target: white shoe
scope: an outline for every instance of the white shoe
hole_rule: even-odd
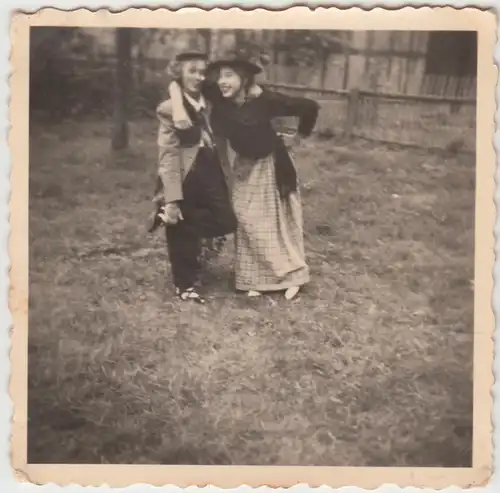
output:
[[[261,296],[261,293],[259,291],[251,290],[247,292],[247,296],[250,297],[256,297]]]
[[[298,286],[288,288],[285,292],[285,297],[287,300],[291,300],[292,299],[297,295],[300,290],[300,287]]]

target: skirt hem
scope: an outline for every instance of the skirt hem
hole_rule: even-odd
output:
[[[306,275],[295,279],[291,279],[280,283],[268,284],[270,283],[260,284],[246,284],[236,283],[236,291],[250,291],[252,290],[264,292],[267,291],[276,291],[285,290],[292,287],[298,286],[302,286],[310,282],[310,276]]]

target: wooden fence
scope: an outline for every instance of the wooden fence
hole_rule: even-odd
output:
[[[384,143],[428,149],[446,149],[458,152],[475,152],[476,100],[472,98],[399,94],[368,90],[325,89],[301,85],[269,83],[267,87],[287,94],[310,97],[318,101],[321,106],[316,132],[319,137],[348,139],[359,138]],[[44,88],[44,79],[38,77],[31,86],[32,96],[38,91],[38,104],[42,104],[41,111],[53,111],[58,104],[64,107],[75,106],[74,115],[81,112],[90,112],[97,107],[103,115],[110,115],[112,110],[114,69],[114,59],[87,60],[74,58],[70,60],[62,60],[65,73],[59,75],[57,88],[54,92],[54,70],[48,70],[47,89]],[[132,111],[139,106],[139,114],[154,114],[154,107],[165,94],[167,61],[161,60],[156,63],[133,67],[133,92],[130,103]]]
[[[322,105],[315,132],[320,136],[346,139],[359,138],[380,143],[434,150],[446,150],[450,152],[475,152],[476,129],[476,100],[469,98],[455,98],[387,93],[355,89],[351,91],[322,89],[271,83],[267,84],[268,88],[292,95],[311,97]]]
[[[379,90],[353,89],[331,89],[286,83],[277,83],[275,78],[267,83],[268,88],[294,95],[311,97],[321,103],[321,110],[316,133],[326,136],[341,136],[347,139],[357,137],[385,143],[429,149],[447,149],[465,152],[475,152],[476,99],[470,95],[475,93],[475,77],[459,79],[460,87],[455,87],[456,81],[453,77],[443,76],[429,76],[424,79],[426,83],[426,92],[431,92],[435,95],[383,92]],[[157,61],[155,65],[150,62],[142,66],[141,70],[150,71],[140,75],[140,79],[164,79],[165,61]],[[460,94],[451,97],[445,94]]]

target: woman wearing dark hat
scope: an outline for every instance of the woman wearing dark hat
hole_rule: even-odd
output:
[[[176,56],[176,79],[181,89],[182,108],[193,122],[189,129],[175,129],[172,113],[172,101],[166,100],[157,107],[157,115],[160,123],[158,136],[159,154],[159,168],[155,196],[156,210],[150,231],[156,229],[161,223],[165,223],[168,252],[173,279],[178,296],[183,300],[191,300],[201,303],[206,302],[196,289],[200,267],[201,240],[205,238],[219,238],[235,231],[236,219],[231,204],[228,181],[229,165],[227,156],[218,149],[218,140],[209,123],[209,106],[200,91],[205,75],[207,61],[204,53],[188,52]]]
[[[235,276],[237,290],[245,291],[251,296],[256,296],[265,291],[284,291],[287,299],[292,299],[309,280],[309,272],[304,253],[302,210],[295,167],[284,141],[273,129],[272,120],[277,117],[295,116],[299,118],[296,140],[310,135],[316,122],[319,106],[316,102],[305,98],[297,98],[262,89],[255,84],[255,76],[262,71],[261,60],[237,55],[211,63],[208,70],[217,72],[217,84],[210,84],[205,80],[202,92],[213,104],[211,119],[213,129],[226,138],[235,155],[233,166],[233,205],[237,218]],[[172,98],[174,122],[189,122],[189,117],[180,105],[181,97],[179,86],[174,82],[168,87]],[[187,127],[185,123],[178,124]]]

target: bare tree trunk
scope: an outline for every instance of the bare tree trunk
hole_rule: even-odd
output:
[[[116,63],[114,101],[114,120],[112,142],[112,149],[119,150],[127,148],[129,143],[128,122],[128,103],[130,95],[131,85],[131,29],[127,28],[118,28],[116,31]]]
[[[149,46],[151,42],[153,33],[151,29],[144,29],[139,33],[137,44],[137,52],[136,75],[136,81],[138,86],[142,86],[144,84],[146,77],[146,65],[147,51]]]

